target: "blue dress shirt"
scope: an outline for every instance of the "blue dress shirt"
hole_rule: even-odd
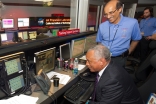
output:
[[[141,37],[139,26],[137,20],[132,18],[126,17],[124,17],[121,13],[120,17],[121,16],[120,20],[118,24],[113,24],[108,21],[106,21],[101,24],[100,24],[97,35],[96,40],[96,42],[102,43],[105,46],[109,48],[112,55],[113,56],[118,56],[125,52],[125,51],[129,49],[130,45],[131,38],[133,40],[140,40],[142,36]]]
[[[153,33],[155,29],[156,31],[156,18],[155,18],[151,17],[153,18],[143,19],[140,21],[140,31],[144,33],[143,37],[144,36],[151,36]]]
[[[152,33],[155,34],[156,34],[156,30]]]

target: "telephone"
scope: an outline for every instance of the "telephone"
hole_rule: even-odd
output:
[[[35,79],[37,83],[44,93],[47,94],[51,86],[51,82],[47,75],[45,73],[41,68],[38,73],[35,77]]]

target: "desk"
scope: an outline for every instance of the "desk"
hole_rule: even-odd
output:
[[[59,84],[59,87],[54,87],[53,84],[53,82],[50,89],[51,93],[53,93],[53,95],[51,96],[53,99],[57,98],[63,94],[66,92],[64,91],[66,91],[75,83],[79,80],[79,77],[78,76],[74,77],[71,70],[70,70],[67,72],[64,71],[59,69],[55,69],[55,71],[60,73],[69,75],[71,77],[69,82],[65,85]],[[41,91],[37,91],[39,92],[33,92],[31,96],[36,97],[40,98],[39,99],[37,102],[37,104],[51,104],[53,101],[52,100],[48,95],[52,95],[49,93],[50,94],[46,95]],[[79,72],[79,73],[83,72],[87,69],[89,68],[86,67],[80,71]],[[32,86],[32,91],[35,87],[36,86]]]

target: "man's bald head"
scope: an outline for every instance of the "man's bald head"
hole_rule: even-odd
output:
[[[107,3],[106,4],[104,8],[104,15],[109,21],[110,22],[114,24],[117,24],[120,20],[120,14],[122,11],[122,2],[118,0],[111,0]]]
[[[122,7],[123,3],[119,0],[111,0],[107,2],[105,6],[105,7],[108,6],[112,6],[116,8],[116,9],[120,9]]]

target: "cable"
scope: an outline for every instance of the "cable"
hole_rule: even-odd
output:
[[[24,94],[27,95],[31,95],[32,94],[31,85],[26,91]],[[28,90],[30,93],[27,93]]]

